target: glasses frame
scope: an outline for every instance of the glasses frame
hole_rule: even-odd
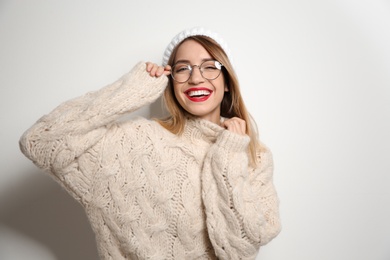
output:
[[[191,77],[194,69],[194,67],[198,67],[199,70],[202,77],[207,80],[214,80],[220,76],[222,69],[222,68],[224,65],[220,62],[216,60],[212,59],[208,60],[203,61],[200,65],[192,65],[188,63],[184,62],[180,62],[180,61],[173,65],[171,70],[172,72],[171,74],[170,74],[173,80],[179,83],[184,83],[190,80]],[[218,75],[216,77],[212,78],[206,78],[203,74],[203,72],[201,68],[203,64],[211,61],[213,61],[220,65],[220,67],[219,69],[217,65],[217,68],[219,71]],[[188,68],[190,68],[190,73],[188,79],[184,81],[179,81],[174,77],[173,72],[175,68],[177,64],[184,64],[188,65]]]

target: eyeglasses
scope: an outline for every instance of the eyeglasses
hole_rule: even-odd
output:
[[[207,79],[208,80],[213,80],[217,78],[220,74],[223,65],[219,62],[215,60],[207,60],[198,65],[190,65],[189,63],[183,62],[179,62],[175,64],[172,68],[171,73],[172,78],[179,83],[183,83],[187,82],[190,78],[192,74],[194,67],[198,67],[203,78]]]

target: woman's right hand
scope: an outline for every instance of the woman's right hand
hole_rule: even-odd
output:
[[[157,65],[157,64],[150,62],[146,62],[146,71],[151,75],[149,76],[155,77],[159,77],[164,74],[165,75],[167,76],[170,75],[171,71],[171,67],[170,65],[166,65],[165,67]]]

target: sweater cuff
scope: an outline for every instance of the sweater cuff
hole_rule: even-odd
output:
[[[241,135],[231,132],[228,130],[224,130],[217,139],[216,144],[220,147],[227,150],[231,151],[240,152],[245,151],[248,147],[250,141],[250,137],[247,135]]]

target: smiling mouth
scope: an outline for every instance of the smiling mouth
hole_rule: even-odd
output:
[[[186,92],[186,96],[187,95],[190,97],[194,98],[208,96],[211,94],[211,91],[207,90],[190,90]]]
[[[211,95],[213,91],[210,90],[205,88],[200,88],[202,89],[196,88],[192,88],[188,90],[185,93],[188,99],[194,102],[202,102],[207,100]]]

